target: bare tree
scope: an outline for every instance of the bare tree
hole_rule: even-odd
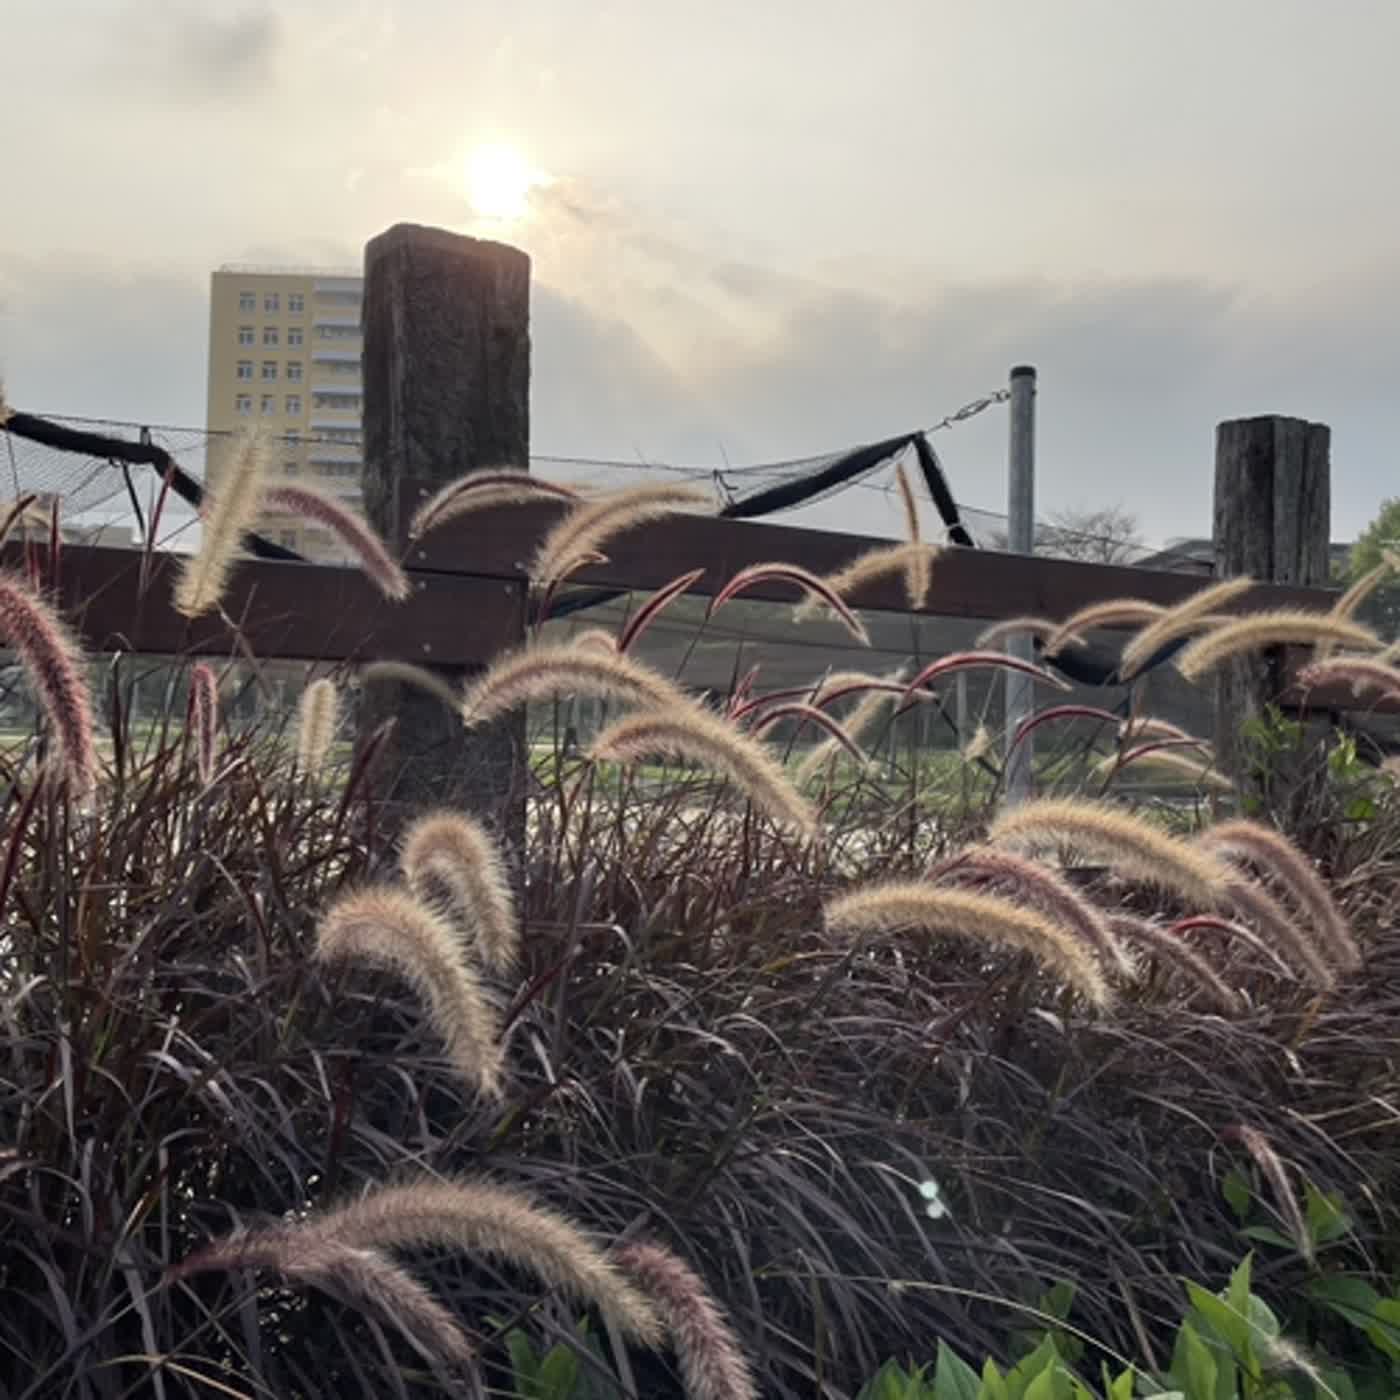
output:
[[[1053,556],[1100,564],[1123,564],[1128,562],[1144,547],[1137,517],[1120,505],[1095,509],[1068,509],[1053,513],[1048,522],[1037,527],[1036,546],[1038,552]]]

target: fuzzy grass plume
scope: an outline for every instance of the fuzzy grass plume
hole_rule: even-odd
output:
[[[898,573],[905,578],[907,592],[911,587],[910,578],[918,579],[926,574],[931,578],[932,565],[942,551],[939,546],[928,543],[904,543],[879,547],[863,553],[842,569],[824,577],[823,582],[828,592],[845,600],[873,581]],[[794,621],[800,621],[816,613],[823,605],[823,598],[810,594],[793,612]]]
[[[303,1226],[289,1225],[236,1233],[208,1244],[166,1271],[166,1284],[205,1273],[251,1270],[276,1272],[290,1285],[313,1287],[365,1313],[379,1316],[397,1329],[419,1352],[457,1367],[475,1368],[475,1349],[451,1312],[433,1297],[422,1284],[398,1264],[375,1250],[341,1242]]]
[[[1168,967],[1180,973],[1207,994],[1221,1012],[1227,1015],[1240,1015],[1244,1009],[1243,1000],[1223,979],[1207,959],[1193,948],[1177,933],[1149,920],[1121,913],[1109,918],[1109,927],[1117,938],[1140,944]]]
[[[821,706],[831,703],[846,685],[853,685],[853,677],[859,675],[861,689],[867,692],[843,721],[843,728],[851,742],[859,744],[863,735],[869,732],[880,716],[904,690],[904,668],[899,668],[880,678],[867,677],[862,673],[839,673],[828,678],[817,692],[812,703]],[[843,747],[832,738],[815,745],[798,763],[793,773],[793,781],[800,786],[839,753]],[[875,686],[865,683],[875,679]]]
[[[671,1337],[676,1352],[688,1400],[760,1400],[757,1385],[741,1345],[717,1303],[698,1274],[669,1249],[653,1243],[641,1242],[620,1247],[611,1257],[652,1302]]]
[[[1372,630],[1351,621],[1335,619],[1328,614],[1295,610],[1277,610],[1257,613],[1216,627],[1187,646],[1179,658],[1178,668],[1188,680],[1195,680],[1223,662],[1246,652],[1286,644],[1302,645],[1333,642],[1368,650],[1380,647],[1380,640]]]
[[[1208,619],[1215,609],[1234,600],[1254,587],[1253,581],[1246,576],[1223,581],[1199,590],[1179,604],[1165,612],[1136,635],[1124,650],[1119,669],[1123,680],[1131,679],[1161,648],[1208,625]]]
[[[1200,741],[1188,738],[1153,739],[1104,757],[1094,768],[1099,776],[1117,775],[1130,766],[1144,764],[1166,770],[1194,782],[1199,786],[1223,792],[1234,790],[1234,783],[1216,767],[1214,758]],[[1182,752],[1183,748],[1192,750],[1195,754]]]
[[[92,791],[97,777],[97,752],[94,737],[93,709],[83,654],[56,611],[21,579],[8,571],[0,571],[0,637],[17,655],[44,715],[57,762],[50,772],[63,781],[74,796],[81,799]]]
[[[996,896],[956,889],[945,889],[923,881],[892,881],[860,888],[829,902],[825,908],[825,925],[834,931],[883,932],[914,928],[964,937],[1027,952],[1083,995],[1094,1006],[1104,1008],[1111,1002],[1109,989],[1097,961],[1080,940],[1061,925],[1037,911]]]
[[[788,583],[800,588],[810,597],[819,600],[837,615],[856,640],[864,645],[870,645],[870,638],[864,625],[842,598],[827,582],[800,566],[777,562],[762,562],[745,567],[730,578],[712,600],[706,617],[713,616],[725,603],[742,592],[759,584],[774,581]]]
[[[617,1264],[604,1255],[583,1231],[563,1216],[539,1206],[520,1193],[488,1182],[423,1178],[375,1188],[362,1197],[323,1212],[307,1224],[319,1237],[355,1248],[385,1250],[449,1246],[470,1255],[483,1255],[526,1270],[573,1300],[595,1306],[628,1337],[654,1348],[664,1342],[664,1327],[656,1309]]]
[[[1143,600],[1130,598],[1103,601],[1084,608],[1066,618],[1050,636],[1045,639],[1043,652],[1048,658],[1057,655],[1065,646],[1082,640],[1082,634],[1090,629],[1155,622],[1166,610]]]
[[[184,616],[194,618],[215,609],[222,599],[244,535],[252,528],[261,506],[268,461],[265,442],[257,433],[244,433],[224,474],[221,485],[205,517],[199,550],[182,562],[174,597],[175,608]]]
[[[992,844],[1011,844],[1043,849],[1063,847],[1095,856],[1131,880],[1178,895],[1199,906],[1212,907],[1220,900],[1230,876],[1229,867],[1212,853],[1195,844],[1168,835],[1141,818],[1110,804],[1071,798],[1048,798],[1031,801],[1003,811],[991,825],[987,840]]]
[[[1353,619],[1357,610],[1391,574],[1400,569],[1400,557],[1386,549],[1379,563],[1354,582],[1342,595],[1328,614],[1335,620],[1346,621]],[[1336,644],[1329,639],[1318,643],[1313,658],[1318,662],[1328,659]]]
[[[297,751],[297,768],[306,773],[316,773],[321,769],[333,743],[339,715],[339,697],[334,683],[329,677],[321,677],[307,685],[300,700]]]
[[[1062,625],[1036,616],[1024,615],[1002,620],[986,628],[976,637],[974,645],[979,649],[991,649],[1010,637],[1024,633],[1046,642],[1062,630]],[[1073,638],[1075,642],[1083,638]]]
[[[582,559],[598,553],[602,545],[617,534],[683,511],[707,508],[712,505],[709,495],[694,487],[676,484],[644,486],[617,491],[575,506],[545,537],[530,567],[530,579],[537,590],[544,590],[574,570]]]
[[[1276,879],[1310,921],[1321,949],[1335,966],[1350,973],[1360,967],[1363,958],[1346,919],[1315,870],[1293,843],[1280,833],[1257,822],[1242,817],[1210,827],[1197,838],[1200,844],[1237,862],[1251,864]]]
[[[1309,1264],[1313,1262],[1311,1234],[1307,1227],[1303,1210],[1282,1162],[1267,1135],[1250,1125],[1238,1124],[1229,1131],[1246,1149],[1270,1184],[1275,1196],[1280,1214],[1293,1237],[1293,1243]]]
[[[530,645],[500,659],[466,689],[459,704],[464,723],[470,728],[489,722],[527,702],[561,694],[594,696],[634,705],[674,708],[690,703],[679,686],[637,660],[608,648],[574,643]]]
[[[517,960],[520,941],[519,923],[500,850],[480,822],[461,812],[442,810],[426,814],[411,825],[405,835],[399,865],[414,895],[426,902],[436,883],[446,888],[487,968],[501,973],[510,970]]]
[[[1355,696],[1366,690],[1378,690],[1384,695],[1400,697],[1400,667],[1371,657],[1341,656],[1316,660],[1299,672],[1297,679],[1300,687],[1313,688],[1337,684],[1349,684]]]
[[[364,572],[386,597],[394,601],[404,601],[411,591],[408,579],[398,564],[390,555],[381,538],[361,513],[351,508],[337,497],[313,487],[276,482],[263,490],[262,503],[264,509],[288,512],[328,530],[355,556]]]
[[[580,493],[571,487],[534,476],[524,469],[497,468],[470,472],[444,485],[416,510],[410,522],[409,537],[415,539],[450,520],[471,512],[507,506],[553,503],[568,505],[581,499]]]
[[[218,723],[218,680],[212,668],[207,663],[199,662],[190,669],[188,721],[194,739],[197,767],[201,782],[207,786],[213,780],[215,765],[215,748]]]
[[[409,663],[390,661],[379,661],[367,665],[361,672],[362,680],[366,683],[377,681],[406,683],[438,699],[449,709],[455,711],[459,708],[460,698],[453,688],[432,671]]]
[[[720,718],[693,704],[680,707],[640,712],[616,721],[597,735],[589,755],[594,761],[632,763],[652,754],[665,754],[699,763],[724,775],[739,787],[752,802],[782,824],[794,828],[809,840],[818,834],[817,815],[789,781],[783,769],[760,742],[745,735]]]
[[[970,884],[986,892],[1007,897],[1034,908],[1079,938],[1095,958],[1125,980],[1132,981],[1135,974],[1131,960],[1125,955],[1103,914],[1062,877],[1044,865],[1015,853],[991,847],[972,847],[937,863],[929,872],[930,881],[942,885]]]
[[[922,611],[927,602],[932,580],[932,564],[937,552],[923,545],[920,514],[916,497],[904,465],[896,466],[896,481],[905,518],[906,536],[910,547],[904,574],[907,601],[911,610]]]
[[[326,965],[355,960],[395,972],[412,984],[427,1006],[429,1020],[463,1079],[486,1096],[499,1097],[504,1066],[496,1015],[484,995],[475,972],[468,965],[456,930],[407,892],[389,885],[371,886],[338,898],[322,918],[317,931],[316,957]]]

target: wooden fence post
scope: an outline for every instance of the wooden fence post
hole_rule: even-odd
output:
[[[1222,422],[1217,429],[1214,499],[1214,554],[1216,578],[1248,575],[1257,581],[1304,586],[1326,586],[1330,573],[1330,428],[1281,415]],[[1282,693],[1281,657],[1274,653],[1231,662],[1221,669],[1216,692],[1216,750],[1222,770],[1242,783],[1240,726]]]
[[[402,223],[369,241],[365,254],[363,381],[364,385],[364,497],[368,518],[402,552],[413,502],[472,469],[529,465],[529,258],[513,247]],[[367,690],[363,721],[368,728],[391,714],[397,722],[386,754],[392,785],[388,796],[405,810],[439,802],[464,806],[492,819],[508,838],[524,831],[524,722],[522,716],[467,734],[458,715],[419,687],[377,680]],[[524,640],[524,585],[502,581],[500,605],[519,619],[519,637]],[[432,655],[418,660],[458,690],[473,669],[435,667]],[[418,577],[417,588],[432,588],[431,578]]]

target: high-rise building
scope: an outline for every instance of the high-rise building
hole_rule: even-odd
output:
[[[225,265],[212,274],[207,398],[208,480],[215,491],[229,464],[236,433],[253,425],[263,430],[271,448],[271,476],[302,479],[360,505],[362,452],[361,308],[363,281],[358,273],[343,270]],[[329,534],[291,516],[268,516],[260,527],[269,537],[313,559],[338,558],[339,551]]]

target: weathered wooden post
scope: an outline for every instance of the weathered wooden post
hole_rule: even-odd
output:
[[[1330,570],[1330,430],[1327,426],[1278,415],[1222,422],[1217,429],[1214,501],[1214,554],[1216,578],[1248,575],[1257,581],[1308,586],[1326,586]],[[1240,726],[1280,696],[1285,683],[1279,654],[1270,654],[1227,663],[1216,682],[1216,749],[1221,768],[1238,782],[1242,779]]]
[[[400,552],[414,505],[447,482],[478,468],[529,465],[529,258],[516,248],[404,223],[370,240],[365,253],[363,381],[364,385],[364,494],[367,516]],[[467,733],[458,715],[416,686],[378,680],[367,688],[364,723],[372,727],[390,714],[397,720],[386,758],[392,778],[391,799],[408,809],[443,802],[461,805],[492,819],[508,836],[518,834],[523,825],[524,737],[523,717]],[[524,618],[523,584],[502,582],[500,605]],[[418,660],[458,689],[469,673],[459,669],[435,667],[432,655]]]

